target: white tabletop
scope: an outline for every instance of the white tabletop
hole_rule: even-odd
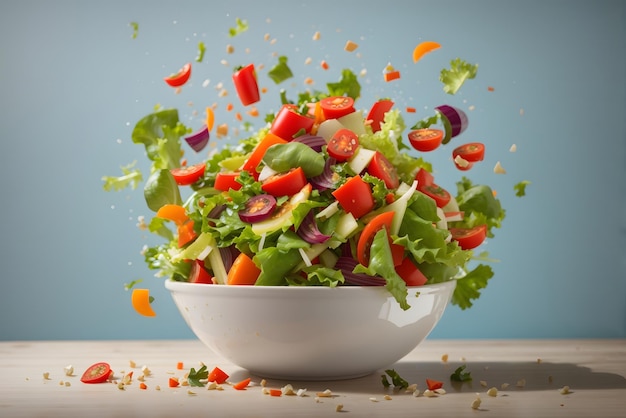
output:
[[[383,386],[381,378],[384,370],[363,378],[342,381],[310,382],[266,380],[266,389],[281,389],[290,383],[294,390],[307,389],[303,396],[269,396],[261,385],[262,380],[216,356],[196,340],[151,341],[0,341],[0,417],[195,417],[316,417],[346,415],[356,417],[375,416],[386,417],[478,417],[626,417],[626,340],[617,340],[428,340],[392,367],[409,383],[417,385],[420,395]],[[169,377],[178,377],[182,382],[190,368],[199,368],[203,363],[210,369],[217,366],[229,373],[231,383],[251,376],[253,384],[242,392],[225,383],[220,390],[188,386],[168,387]],[[87,366],[100,361],[108,362],[115,372],[117,383],[85,384],[79,380]],[[432,397],[423,396],[426,378],[443,381],[445,393]],[[449,376],[462,364],[472,375],[471,382],[453,384]],[[144,379],[147,389],[141,389],[139,379],[144,365],[152,372]],[[123,375],[132,371],[134,376],[129,384],[120,385]],[[478,396],[481,400],[480,408],[474,410],[471,406]],[[497,390],[496,396],[488,396],[487,391],[494,386]],[[330,390],[331,397],[319,397],[318,393]],[[74,368],[72,375],[65,375],[68,365]],[[177,362],[183,362],[183,369],[177,369]],[[569,386],[569,393],[562,393],[565,386]]]

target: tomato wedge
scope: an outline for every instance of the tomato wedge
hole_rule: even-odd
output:
[[[185,166],[177,168],[171,169],[170,171],[175,180],[177,184],[182,185],[190,185],[194,183],[200,179],[204,174],[206,166],[206,162],[202,162],[191,166]]]
[[[194,260],[191,269],[189,276],[189,281],[192,283],[213,284],[213,278],[209,272],[205,268],[203,260]]]
[[[350,159],[354,154],[359,145],[358,136],[351,130],[344,128],[334,133],[328,143],[327,148],[328,154],[339,162],[344,162]]]
[[[242,188],[242,184],[236,181],[240,173],[236,172],[219,172],[216,176],[214,186],[215,189],[226,192],[230,190],[238,190]]]
[[[417,190],[425,194],[433,199],[438,207],[442,208],[451,200],[451,196],[449,192],[434,183],[420,186],[418,182]]]
[[[253,63],[248,65],[238,69],[232,74],[232,79],[240,99],[243,105],[247,106],[257,102],[260,100],[260,96],[256,73]]]
[[[413,262],[409,257],[405,257],[400,264],[401,265],[396,266],[396,271],[399,276],[404,280],[407,286],[422,286],[427,282],[427,278],[419,269]]]
[[[375,204],[370,185],[366,182],[358,175],[350,178],[332,193],[339,203],[340,206],[347,212],[352,214],[355,218],[359,218],[372,210]]]
[[[444,137],[444,133],[441,129],[425,128],[417,129],[409,132],[408,137],[410,143],[417,151],[424,152],[429,152],[438,148],[441,144]]]
[[[221,384],[225,382],[229,377],[229,375],[221,369],[218,367],[214,367],[216,368],[212,369],[208,376],[207,380],[210,382],[214,382],[218,384]]]
[[[419,168],[417,175],[416,173],[416,179],[418,183],[418,185],[426,186],[427,185],[432,185],[434,182],[434,176],[429,172],[423,168]]]
[[[376,151],[372,159],[368,165],[367,168],[368,173],[382,180],[388,189],[395,189],[399,186],[400,182],[399,176],[395,167],[380,151]]]
[[[276,116],[270,128],[271,133],[287,141],[293,140],[296,135],[300,133],[310,133],[315,121],[314,118],[298,114],[296,105],[283,105],[276,115]]]
[[[261,186],[262,190],[275,197],[286,196],[291,196],[298,192],[307,184],[307,180],[304,171],[301,167],[297,167],[286,172],[273,175],[264,180]]]
[[[320,101],[320,105],[324,115],[325,119],[337,119],[355,111],[354,105],[354,101],[351,97],[345,96],[334,96],[325,98]]]
[[[450,228],[449,230],[452,236],[452,239],[458,242],[459,245],[462,249],[467,250],[475,248],[482,244],[486,238],[487,233],[487,229],[486,225],[481,225],[471,228]]]
[[[480,161],[484,160],[485,148],[484,144],[477,142],[473,142],[462,145],[454,149],[452,155],[454,160],[458,156],[471,163]]]
[[[359,263],[367,267],[369,263],[369,254],[371,245],[377,232],[384,228],[389,233],[395,212],[393,210],[388,212],[384,212],[376,216],[367,223],[360,235],[357,244],[357,259]]]
[[[95,383],[102,383],[107,381],[112,373],[111,369],[109,364],[105,362],[99,362],[90,366],[83,374],[80,380],[84,383],[94,384]]]
[[[164,78],[164,80],[169,86],[174,87],[181,87],[187,82],[190,77],[192,68],[191,63],[186,63],[178,72],[169,76]]]
[[[427,378],[426,381],[427,386],[429,390],[433,391],[439,389],[441,389],[443,386],[443,382]]]
[[[366,120],[371,121],[371,127],[373,132],[379,131],[381,127],[381,123],[384,122],[384,117],[387,112],[394,106],[394,102],[385,98],[374,103],[367,116]]]

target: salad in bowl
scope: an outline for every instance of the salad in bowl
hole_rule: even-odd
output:
[[[182,123],[177,109],[159,108],[139,120],[132,131],[132,142],[143,146],[152,168],[143,186],[146,205],[154,214],[143,226],[163,239],[161,243],[142,250],[148,267],[169,281],[202,284],[208,286],[249,286],[326,287],[367,286],[384,288],[402,310],[410,310],[409,293],[422,286],[455,281],[451,302],[463,309],[470,307],[494,273],[483,254],[475,255],[482,243],[500,227],[506,213],[489,185],[472,183],[466,172],[484,159],[485,146],[479,142],[461,142],[469,121],[465,111],[447,104],[438,104],[430,117],[411,124],[405,122],[407,111],[396,106],[392,98],[384,98],[371,103],[359,103],[362,88],[353,70],[343,69],[336,83],[327,83],[325,90],[310,89],[292,95],[281,89],[279,111],[266,115],[264,125],[237,143],[205,151],[217,129],[214,112],[209,106],[203,126],[196,131]],[[250,63],[234,69],[231,80],[243,107],[254,109],[261,98],[257,68]],[[439,186],[427,154],[445,149],[452,154],[450,168],[461,171],[456,191]],[[447,93],[453,94],[477,73],[477,66],[456,58],[439,76]],[[122,177],[103,177],[105,190],[118,190],[144,183],[140,170],[124,167]],[[154,315],[146,289],[133,289],[133,304],[140,313]],[[187,64],[177,73],[164,79],[173,88],[181,88],[190,77],[192,64]],[[277,82],[291,75],[285,59],[267,72]],[[414,60],[439,47],[436,43],[426,42],[415,47]],[[385,82],[400,76],[399,72],[389,66],[385,73]],[[191,165],[186,157],[191,153],[196,157],[206,151],[206,157]]]

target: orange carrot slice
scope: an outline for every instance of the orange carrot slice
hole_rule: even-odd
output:
[[[441,47],[441,45],[434,41],[424,41],[416,46],[414,50],[412,55],[414,63],[415,63],[420,59],[426,54]]]
[[[151,317],[156,315],[150,304],[150,300],[149,289],[140,289],[138,288],[133,290],[131,297],[131,302],[133,307],[138,313],[142,315]]]

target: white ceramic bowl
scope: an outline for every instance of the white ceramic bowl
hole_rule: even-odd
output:
[[[456,282],[453,280],[445,283],[409,288],[408,302],[412,307],[404,312],[384,287],[344,287],[234,286],[197,284],[169,281],[164,282],[186,322],[199,339],[212,350],[234,364],[262,377],[298,380],[332,380],[353,378],[370,374],[382,368],[390,366],[407,354],[426,338],[438,322],[451,298]]]

